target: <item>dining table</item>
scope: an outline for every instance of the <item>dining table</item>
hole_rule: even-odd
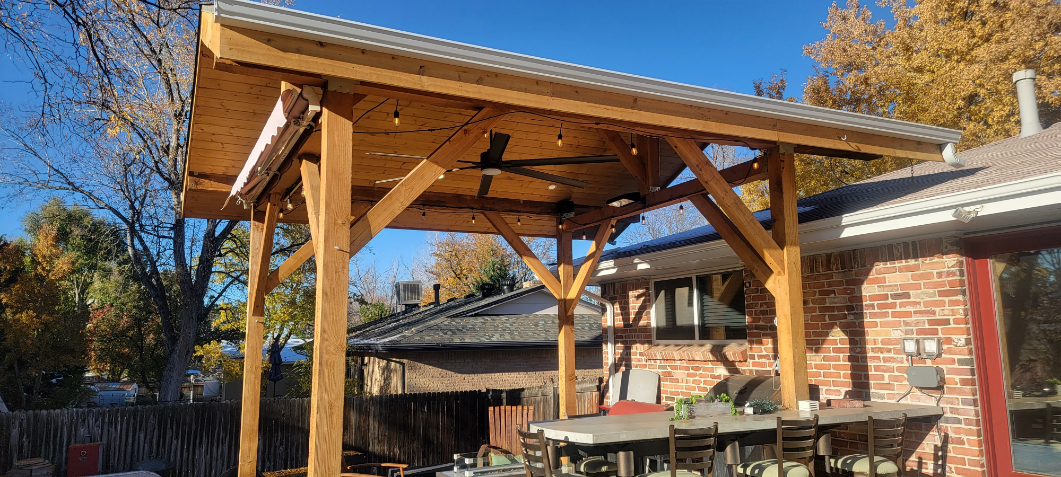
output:
[[[715,416],[676,421],[671,411],[611,416],[594,416],[560,420],[548,420],[529,422],[529,429],[534,432],[541,430],[547,439],[562,446],[564,454],[576,458],[592,455],[601,456],[621,451],[633,451],[639,472],[648,471],[645,457],[668,454],[669,425],[679,428],[704,428],[717,423],[721,451],[717,455],[714,477],[730,476],[737,464],[761,452],[761,445],[775,442],[777,419],[803,419],[818,416],[819,428],[823,431],[849,424],[864,423],[870,415],[875,419],[899,418],[904,414],[910,419],[934,419],[943,416],[943,408],[932,405],[874,401],[863,402],[863,407],[823,407],[815,411],[781,410],[770,414]],[[832,455],[830,432],[821,432],[817,449],[819,455]]]

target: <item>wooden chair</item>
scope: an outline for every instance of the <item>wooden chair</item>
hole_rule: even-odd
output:
[[[711,477],[713,473],[713,467],[717,442],[718,426],[717,421],[710,428],[680,429],[671,424],[669,431],[669,466],[668,470],[643,474],[638,477]]]
[[[818,433],[818,416],[816,415],[811,419],[784,420],[777,418],[777,441],[773,448],[776,459],[767,459],[739,464],[737,474],[755,477],[807,477],[815,475],[814,466]]]
[[[554,473],[551,463],[548,447],[548,442],[545,438],[542,430],[535,432],[528,432],[517,427],[517,434],[523,457],[523,461],[526,477],[556,477],[561,473]]]
[[[891,476],[903,476],[902,458],[906,421],[907,417],[905,413],[898,419],[874,419],[871,415],[867,420],[867,453],[830,457],[827,468],[830,474],[834,470],[860,477]]]
[[[404,477],[404,469],[408,467],[408,464],[382,463],[367,463],[363,464],[357,464],[344,467],[346,471],[349,471],[360,468],[372,467],[393,468],[397,468],[399,471],[400,477]],[[379,477],[374,474],[370,474],[351,472],[342,472],[339,477]]]

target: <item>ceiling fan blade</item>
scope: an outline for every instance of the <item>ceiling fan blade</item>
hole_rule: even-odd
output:
[[[561,165],[584,164],[620,162],[618,156],[614,155],[601,155],[597,156],[586,156],[570,157],[552,158],[530,159],[504,161],[502,165],[519,166],[538,166]]]
[[[533,170],[521,167],[506,167],[504,171],[546,181],[554,182],[578,188],[583,188],[588,185],[588,183],[572,179],[561,176]]]
[[[488,195],[492,181],[493,176],[484,174],[481,177],[480,187],[479,188],[476,197],[482,197]]]
[[[490,140],[490,147],[487,153],[488,160],[484,158],[483,162],[495,163],[500,161],[510,139],[510,135],[498,132],[492,134]]]

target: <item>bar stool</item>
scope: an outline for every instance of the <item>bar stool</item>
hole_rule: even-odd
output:
[[[867,453],[832,457],[828,459],[827,471],[831,474],[834,469],[844,473],[852,474],[856,477],[895,476],[903,475],[902,455],[907,415],[903,413],[901,417],[896,419],[875,419],[871,416],[867,418]],[[869,469],[872,461],[873,469]]]
[[[669,428],[669,461],[668,470],[642,474],[637,477],[711,477],[713,468],[717,440],[718,426],[717,422],[708,428],[678,429],[672,424]]]
[[[811,419],[785,420],[777,417],[777,439],[774,451],[777,459],[768,459],[740,464],[737,469],[739,475],[758,477],[806,477],[815,475],[814,466],[818,433],[818,414]]]

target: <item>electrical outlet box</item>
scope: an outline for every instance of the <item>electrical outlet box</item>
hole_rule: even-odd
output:
[[[908,382],[911,386],[926,388],[935,388],[943,386],[945,382],[945,374],[942,368],[935,366],[909,366],[906,371]]]

